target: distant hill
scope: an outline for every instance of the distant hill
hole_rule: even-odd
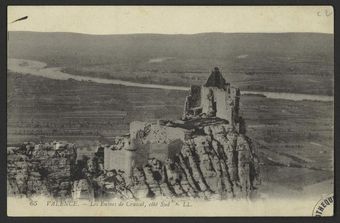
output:
[[[8,53],[9,57],[31,58],[50,60],[51,56],[56,64],[60,63],[66,64],[65,57],[77,61],[76,57],[90,57],[90,60],[85,60],[79,63],[98,62],[110,62],[114,59],[136,58],[143,57],[159,57],[165,55],[169,57],[194,57],[217,58],[225,58],[248,54],[262,56],[277,56],[281,55],[288,56],[305,55],[314,56],[324,60],[332,61],[333,51],[333,34],[305,33],[240,33],[207,33],[188,35],[135,34],[121,35],[91,35],[72,33],[50,33],[28,32],[9,32]]]
[[[160,83],[182,85],[190,83],[200,83],[207,78],[211,69],[215,66],[221,67],[223,74],[227,73],[236,85],[249,89],[291,91],[309,92],[312,88],[313,93],[332,94],[332,81],[334,70],[333,52],[334,44],[334,34],[308,33],[206,33],[187,35],[139,34],[115,35],[93,35],[70,33],[9,32],[8,51],[8,57],[23,59],[39,60],[45,62],[50,66],[61,66],[74,74],[123,79],[142,82]],[[249,85],[248,81],[266,79],[269,73],[275,82],[266,86],[262,83],[252,82],[255,84]],[[303,83],[306,79],[304,75],[314,76],[307,85],[303,87]],[[300,75],[301,79],[292,83],[290,75]],[[279,79],[285,74],[285,80]],[[291,89],[291,84],[298,85]]]

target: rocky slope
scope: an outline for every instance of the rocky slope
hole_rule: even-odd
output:
[[[8,148],[8,171],[9,193],[14,195],[25,196],[44,195],[59,198],[73,197],[75,199],[108,199],[112,198],[131,199],[141,199],[147,197],[187,197],[207,199],[228,199],[254,196],[255,185],[259,183],[259,166],[257,154],[252,142],[249,138],[231,129],[227,129],[227,124],[214,124],[198,128],[189,138],[185,140],[179,151],[173,159],[159,160],[150,156],[146,164],[134,168],[130,177],[123,171],[118,169],[108,170],[103,170],[103,153],[98,151],[92,158],[79,159],[76,163],[76,146],[71,144],[66,144],[56,149],[51,145],[42,145],[24,144],[20,147],[14,148]],[[151,133],[145,132],[142,137],[147,139]],[[108,145],[109,149],[118,147]],[[159,140],[159,136],[153,139]]]

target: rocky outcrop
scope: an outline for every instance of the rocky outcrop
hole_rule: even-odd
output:
[[[75,164],[76,152],[73,145],[64,145],[55,150],[55,145],[51,144],[41,144],[35,145],[32,143],[26,143],[20,147],[7,149],[7,153],[8,167],[7,171],[8,175],[7,179],[9,187],[9,193],[22,196],[23,195],[27,196],[42,195],[54,197],[71,197],[72,175],[73,168]]]
[[[120,169],[108,170],[100,169],[103,154],[97,152],[94,158],[82,160],[76,163],[76,146],[68,144],[57,150],[50,145],[40,145],[26,144],[21,147],[8,149],[8,173],[9,193],[19,196],[26,196],[43,195],[58,198],[72,197],[76,199],[84,199],[88,200],[117,198],[122,199],[141,199],[147,197],[164,197],[168,198],[185,197],[208,199],[227,199],[249,197],[253,194],[259,175],[257,157],[251,142],[249,138],[232,130],[226,129],[226,125],[217,125],[205,126],[200,134],[194,134],[189,138],[185,140],[180,150],[173,159],[159,160],[151,156],[144,165],[135,166],[130,176]],[[122,140],[118,140],[114,145],[121,144]]]
[[[148,190],[141,196],[159,195],[171,197],[180,197],[184,196],[205,198],[206,199],[214,198],[225,199],[241,197],[250,197],[256,187],[254,185],[259,182],[259,163],[250,139],[245,136],[234,131],[226,132],[223,126],[218,127],[223,131],[215,131],[219,128],[215,126],[215,128],[205,127],[206,134],[196,135],[186,141],[181,150],[173,160],[169,159],[163,162],[151,157],[148,163],[142,167],[136,168],[133,172],[133,180],[132,185],[141,185]]]

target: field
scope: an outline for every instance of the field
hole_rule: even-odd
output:
[[[134,120],[154,120],[162,118],[175,119],[180,118],[184,100],[185,92],[181,92],[163,90],[139,88],[132,88],[120,86],[104,85],[86,82],[52,80],[28,75],[8,73],[8,144],[17,143],[29,140],[44,140],[61,139],[81,141],[92,141],[99,138],[109,138],[115,135],[119,135],[128,133],[129,123]]]
[[[312,94],[333,95],[334,63],[333,51],[334,45],[334,37],[330,34],[306,33],[282,33],[278,34],[266,33],[254,33],[250,34],[234,33],[207,33],[192,35],[159,35],[155,34],[117,35],[90,35],[71,33],[45,33],[23,32],[9,32],[8,53],[9,58],[27,59],[45,62],[51,67],[62,67],[65,72],[76,75],[126,80],[143,83],[150,83],[187,86],[191,84],[203,84],[213,68],[217,65],[229,81],[243,90],[305,93]]]

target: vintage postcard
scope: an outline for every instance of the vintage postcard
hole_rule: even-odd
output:
[[[8,6],[7,108],[7,216],[333,216],[334,190],[334,14],[332,6]]]

